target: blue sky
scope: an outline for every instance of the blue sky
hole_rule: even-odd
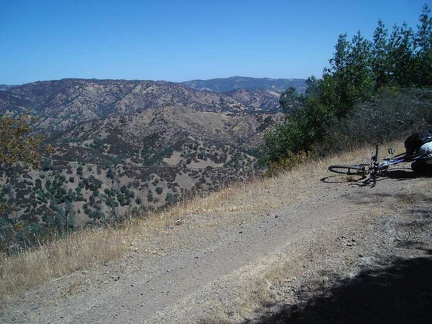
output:
[[[181,81],[238,76],[282,78],[306,78],[312,75],[319,77],[331,58],[339,34],[347,32],[349,40],[358,30],[370,40],[380,18],[386,26],[390,31],[394,24],[401,25],[404,21],[415,29],[424,3],[432,7],[431,0],[322,0],[215,0],[209,1],[185,0],[181,1],[161,0],[0,0],[0,84],[21,84],[30,82],[68,78],[123,79]]]

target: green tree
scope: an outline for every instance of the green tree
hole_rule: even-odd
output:
[[[310,152],[313,146],[318,140],[324,136],[324,132],[325,126],[334,114],[331,107],[325,105],[320,102],[320,98],[313,91],[304,95],[298,94],[297,92],[289,90],[283,94],[283,98],[280,102],[284,111],[289,111],[285,118],[285,123],[276,126],[274,129],[265,133],[264,137],[265,143],[263,160],[266,162],[272,161],[278,163],[285,159],[302,152],[306,153]]]
[[[341,118],[351,111],[355,103],[360,100],[370,97],[373,90],[374,84],[371,68],[372,57],[371,56],[371,43],[367,40],[358,32],[352,39],[351,44],[347,39],[347,34],[341,34],[338,39],[333,57],[329,61],[331,67],[324,69],[323,81],[319,90],[320,102],[333,110],[337,118]]]
[[[348,87],[350,82],[349,78],[348,69],[350,45],[347,39],[347,33],[339,35],[338,40],[335,46],[335,51],[332,58],[329,61],[330,67],[324,69],[322,87],[319,94],[321,102],[335,111],[339,111],[341,116],[347,109],[347,105],[349,96],[348,93]]]
[[[405,23],[401,26],[394,26],[388,42],[388,63],[390,79],[390,83],[391,85],[407,87],[414,85],[415,79],[416,67],[414,53],[414,31]]]
[[[372,71],[374,75],[375,81],[375,89],[378,89],[384,86],[388,85],[388,59],[387,55],[388,49],[388,31],[385,26],[381,19],[378,21],[378,25],[374,32],[373,37],[373,41],[371,50],[372,58]]]
[[[416,51],[415,55],[417,71],[417,77],[416,84],[424,86],[432,86],[432,17],[429,16],[431,11],[429,6],[425,4],[419,19],[420,23],[417,27],[418,27],[417,33],[415,35],[415,45]]]
[[[8,117],[3,115],[4,116],[0,116],[0,166],[8,168],[9,167],[16,163],[21,162],[37,167],[40,161],[40,146],[43,140],[43,136],[34,135],[30,135],[33,129],[32,129],[31,124],[34,119],[26,115],[22,115],[17,118]]]
[[[391,85],[400,86],[407,86],[415,84],[415,63],[421,59],[415,60],[414,49],[414,31],[405,24],[400,27],[395,26],[390,37],[384,25],[380,19],[372,42],[364,38],[359,30],[350,42],[346,33],[339,35],[333,56],[329,61],[329,67],[324,69],[322,79],[318,80],[312,77],[307,80],[309,87],[303,96],[291,88],[284,92],[280,98],[280,104],[286,116],[283,124],[277,126],[265,134],[264,162],[274,161],[278,163],[299,153],[312,151],[317,144],[326,142],[330,134],[328,134],[329,125],[337,123],[353,113],[357,104],[372,99],[382,87]],[[422,32],[418,34],[418,48],[425,47],[425,52],[431,47],[429,27],[430,29],[429,9],[425,6],[421,19]],[[425,54],[422,62],[427,66],[429,56]]]
[[[305,92],[306,96],[314,96],[318,95],[320,90],[321,80],[318,80],[315,76],[311,76],[306,79],[306,82],[307,88]]]
[[[373,59],[371,53],[372,43],[363,37],[359,31],[352,39],[351,48],[349,59],[350,73],[353,89],[354,87],[354,96],[353,100],[354,102],[361,98],[361,99],[370,98],[374,87],[374,82],[371,67]]]
[[[22,115],[17,118],[8,117],[3,114],[0,118],[0,170],[8,170],[15,164],[21,162],[36,167],[39,165],[40,159],[40,147],[43,140],[43,136],[31,135],[32,129],[31,124],[34,120],[33,118],[26,115]],[[8,205],[0,204],[0,212],[8,209]]]
[[[304,105],[303,100],[303,96],[297,92],[297,91],[294,87],[290,87],[280,95],[279,103],[282,109],[285,114],[290,114],[300,109],[303,109]]]

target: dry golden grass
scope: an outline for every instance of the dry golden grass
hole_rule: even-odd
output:
[[[371,147],[341,156],[318,161],[309,161],[297,166],[292,170],[270,178],[261,178],[248,182],[237,184],[202,198],[188,199],[168,210],[148,216],[144,219],[133,220],[117,228],[92,229],[74,233],[67,237],[58,239],[34,249],[10,256],[0,254],[0,300],[43,284],[82,269],[88,269],[98,264],[117,259],[129,251],[140,240],[150,241],[165,229],[166,224],[175,224],[177,219],[184,219],[192,215],[201,215],[216,214],[218,218],[213,225],[221,221],[227,222],[236,220],[236,215],[241,212],[244,216],[245,212],[253,213],[270,211],[299,199],[307,199],[309,188],[303,184],[305,179],[312,177],[317,178],[325,174],[328,165],[338,163],[350,163],[354,161],[361,162],[370,157]],[[259,300],[266,300],[267,296],[264,287]]]
[[[31,250],[24,251],[15,255],[9,256],[0,253],[0,299],[4,298],[60,277],[68,275],[78,270],[83,269],[118,258],[127,250],[128,246],[125,241],[125,237],[127,238],[131,236],[133,227],[129,226],[116,229],[111,228],[87,230],[74,233],[66,237],[55,240]]]

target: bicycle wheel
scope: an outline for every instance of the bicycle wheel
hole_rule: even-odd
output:
[[[354,165],[332,165],[328,167],[328,170],[332,172],[340,174],[353,175],[365,175],[369,173],[369,164],[358,164]]]

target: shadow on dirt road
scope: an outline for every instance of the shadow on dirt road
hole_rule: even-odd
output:
[[[341,281],[324,296],[319,296],[307,301],[302,305],[288,305],[282,308],[278,313],[264,316],[253,323],[383,323],[432,323],[432,250],[428,250],[428,256],[411,259],[396,259],[389,266],[376,270],[364,271],[353,279]]]
[[[430,197],[420,192],[414,195],[405,193],[396,194],[376,193],[364,193],[356,198],[361,203],[375,203],[379,201],[384,202],[387,197],[398,200],[410,207],[403,212],[410,217],[398,223],[398,231],[404,234],[402,239],[395,241],[394,249],[403,249],[405,255],[381,260],[380,264],[371,269],[365,269],[354,278],[342,279],[333,276],[334,285],[326,288],[315,296],[305,288],[300,292],[299,298],[302,302],[295,305],[285,305],[276,312],[266,314],[252,322],[257,324],[272,323],[335,323],[339,324],[362,323],[432,323],[432,249],[430,249],[430,228],[432,220],[432,211],[429,204]],[[332,275],[323,272],[322,277]],[[276,305],[267,305],[269,310]],[[420,237],[414,234],[423,233]]]

